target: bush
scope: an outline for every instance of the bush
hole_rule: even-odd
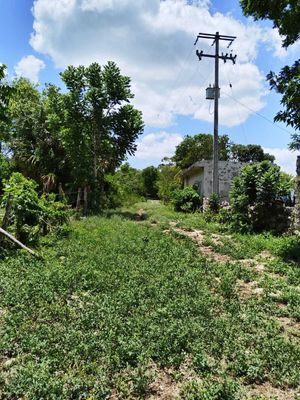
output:
[[[203,381],[191,380],[184,384],[181,390],[180,397],[185,400],[238,400],[240,397],[240,388],[238,384],[232,380],[226,379],[220,382],[216,381]]]
[[[208,201],[209,211],[213,213],[218,213],[220,208],[220,199],[217,193],[212,193],[209,197]]]
[[[175,211],[192,212],[199,210],[203,203],[203,198],[198,194],[196,190],[189,186],[187,188],[175,190],[172,194],[172,201]]]
[[[157,184],[158,191],[158,195],[159,199],[165,203],[169,203],[172,199],[172,194],[175,190],[179,190],[181,188],[181,184],[179,176],[179,168],[173,165],[161,165],[159,168]]]
[[[144,200],[143,194],[144,192],[142,176],[140,171],[132,168],[127,162],[120,167],[120,169],[113,174],[106,176],[105,181],[105,194],[101,204],[102,208],[116,208],[122,206],[129,206],[137,202]]]
[[[241,170],[241,174],[233,180],[233,186],[230,194],[232,211],[232,224],[237,230],[259,232],[267,230],[279,233],[283,232],[288,229],[289,221],[288,213],[281,198],[289,193],[289,188],[286,182],[281,175],[279,167],[267,161],[256,164],[246,166]]]
[[[15,225],[16,237],[25,242],[31,241],[41,233],[45,234],[60,227],[68,221],[67,207],[65,204],[55,201],[55,194],[49,194],[39,197],[37,190],[38,184],[32,180],[25,178],[21,173],[13,173],[8,181],[4,181],[4,194],[2,200],[2,205],[5,206],[10,197],[12,203],[11,214],[11,223]]]

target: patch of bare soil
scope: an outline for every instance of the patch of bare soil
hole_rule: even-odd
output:
[[[152,393],[146,398],[149,400],[159,399],[166,400],[171,400],[177,398],[180,390],[180,386],[177,382],[172,379],[171,375],[166,372],[161,370],[156,373],[156,377],[154,381],[150,384],[149,388]]]
[[[203,244],[204,238],[205,240],[204,232],[200,230],[190,230],[192,231],[181,229],[183,228],[175,228],[174,226],[173,230],[178,233],[184,236],[190,237],[191,238],[196,242],[199,252],[203,255],[214,260],[214,261],[223,262],[228,262],[233,261],[232,258],[227,255],[222,255],[224,254],[216,253],[210,246],[206,246]],[[217,240],[217,238],[213,236],[213,240]],[[220,244],[220,240],[218,236],[218,238]]]
[[[247,282],[240,280],[237,282],[239,283],[238,288],[239,286],[239,294],[240,298],[246,300],[251,298],[252,297],[258,297],[262,296],[263,292],[263,288],[259,287],[257,281],[251,281]]]
[[[273,387],[270,383],[267,382],[260,385],[255,385],[246,388],[247,392],[246,399],[256,399],[260,396],[265,399],[288,400],[296,400],[300,393],[300,389],[289,389],[291,388],[282,389]]]
[[[284,332],[289,336],[291,335],[299,339],[300,339],[300,323],[295,320],[295,319],[288,317],[277,317],[276,319],[280,324]]]

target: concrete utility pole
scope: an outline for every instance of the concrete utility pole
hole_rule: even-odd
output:
[[[218,110],[220,90],[219,85],[219,59],[223,59],[224,63],[228,60],[232,61],[234,65],[235,63],[237,55],[233,56],[230,52],[229,56],[228,53],[219,55],[219,44],[220,40],[229,41],[227,48],[229,48],[232,43],[236,38],[235,36],[220,35],[218,31],[216,34],[199,33],[194,44],[195,46],[200,38],[213,40],[212,47],[215,43],[215,55],[208,54],[204,54],[203,51],[196,50],[196,54],[201,62],[202,57],[207,57],[215,59],[215,76],[214,93],[213,97],[214,101],[214,127],[213,150],[213,175],[212,192],[219,195],[219,176],[218,172],[219,150],[219,144],[218,125],[219,115]]]

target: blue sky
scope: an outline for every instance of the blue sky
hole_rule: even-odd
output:
[[[35,0],[0,0],[0,32],[3,39],[0,49],[0,62],[7,64],[9,76],[23,75],[40,84],[50,82],[60,85],[59,72],[69,64],[87,64],[96,61],[102,64],[109,60],[115,60],[122,71],[132,77],[132,88],[136,95],[134,104],[143,111],[146,126],[144,134],[138,141],[137,155],[128,161],[139,169],[152,164],[157,165],[163,156],[171,156],[175,147],[186,134],[191,135],[202,132],[212,133],[213,127],[213,106],[205,98],[205,87],[213,81],[213,61],[209,59],[198,62],[192,42],[199,31],[213,33],[218,29],[222,34],[237,35],[237,40],[231,48],[238,57],[237,66],[220,63],[221,94],[220,107],[220,134],[228,134],[235,143],[258,143],[275,155],[278,163],[288,172],[293,173],[296,155],[287,150],[291,129],[282,124],[275,125],[256,114],[261,114],[271,121],[280,106],[280,97],[269,89],[264,77],[270,69],[277,71],[284,65],[292,63],[300,52],[299,42],[286,52],[281,47],[280,37],[269,22],[255,22],[243,16],[237,0],[164,0]],[[213,48],[203,41],[196,47],[212,53]]]

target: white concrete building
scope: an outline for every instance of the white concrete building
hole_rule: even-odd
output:
[[[212,192],[213,160],[203,160],[197,162],[193,164],[188,168],[182,171],[181,175],[183,179],[184,187],[188,186],[192,186],[196,185],[200,194],[201,194],[205,197],[209,197]],[[232,179],[239,174],[240,170],[246,163],[237,162],[231,161],[219,161],[219,192],[221,201],[229,201],[229,196],[230,188]]]

